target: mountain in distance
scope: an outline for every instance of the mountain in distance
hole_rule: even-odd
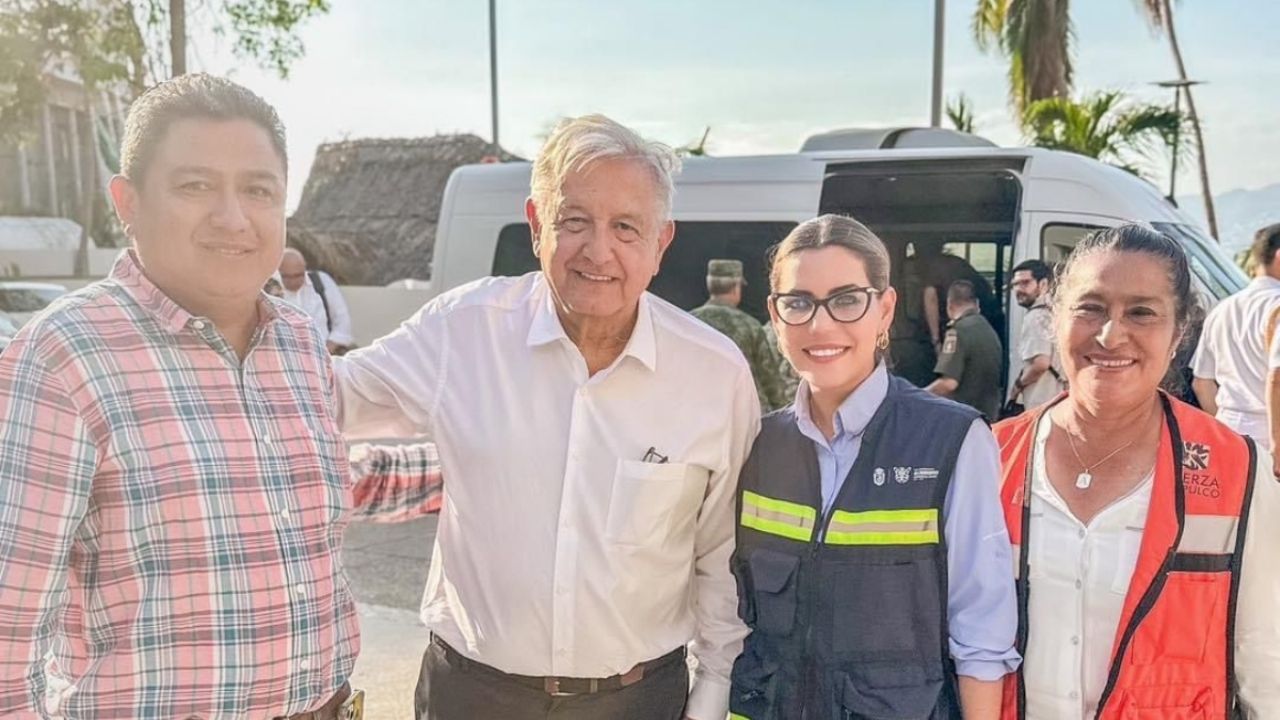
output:
[[[1280,183],[1251,190],[1237,189],[1216,196],[1215,206],[1218,217],[1219,229],[1224,248],[1233,256],[1250,245],[1255,231],[1267,225],[1280,222]],[[1200,195],[1187,195],[1176,198],[1180,207],[1203,225],[1204,221],[1204,208]]]

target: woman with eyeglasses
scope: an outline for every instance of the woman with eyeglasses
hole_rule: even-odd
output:
[[[1014,647],[1017,618],[1010,547],[998,498],[999,456],[993,436],[976,410],[929,394],[887,372],[883,359],[896,301],[885,245],[867,228],[851,218],[827,215],[802,223],[775,249],[770,274],[769,309],[781,350],[802,380],[792,405],[767,416],[740,478],[739,524],[732,568],[739,585],[740,615],[751,629],[732,672],[731,718],[757,720],[835,720],[881,718],[992,720],[1000,715],[1001,679],[1020,662]]]

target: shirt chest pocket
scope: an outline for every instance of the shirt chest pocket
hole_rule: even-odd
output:
[[[606,540],[620,545],[637,546],[661,544],[670,535],[687,527],[691,530],[709,475],[703,467],[682,463],[652,463],[639,461],[619,460],[613,481],[605,530]]]

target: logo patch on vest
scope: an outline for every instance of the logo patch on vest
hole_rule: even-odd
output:
[[[873,483],[877,486],[883,486],[886,482],[886,473],[884,468],[876,467],[873,473]]]
[[[1183,467],[1189,470],[1203,470],[1207,469],[1210,463],[1211,453],[1209,446],[1205,444],[1187,441],[1184,444]]]
[[[912,467],[893,467],[895,481],[900,484],[905,484],[910,480]]]
[[[917,481],[922,480],[932,480],[937,478],[939,474],[938,470],[934,468],[914,468],[912,475],[912,479]]]

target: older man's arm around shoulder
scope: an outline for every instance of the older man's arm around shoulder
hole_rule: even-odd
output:
[[[447,309],[441,296],[430,302],[395,331],[366,347],[333,359],[337,403],[336,412],[341,430],[348,439],[430,438],[434,431],[436,407],[447,369],[444,362],[449,342]]]
[[[725,451],[722,465],[712,474],[697,525],[695,548],[694,608],[696,628],[692,651],[699,663],[686,709],[686,717],[692,720],[721,720],[727,716],[731,670],[748,630],[738,617],[736,585],[728,567],[734,544],[736,495],[739,474],[760,427],[759,402],[749,370],[744,366],[736,377],[724,442]]]
[[[7,718],[46,718],[43,706],[46,684],[42,663],[54,639],[60,632],[69,570],[69,558],[77,531],[86,513],[97,464],[97,450],[60,374],[41,355],[32,336],[20,336],[0,357],[0,716]]]

